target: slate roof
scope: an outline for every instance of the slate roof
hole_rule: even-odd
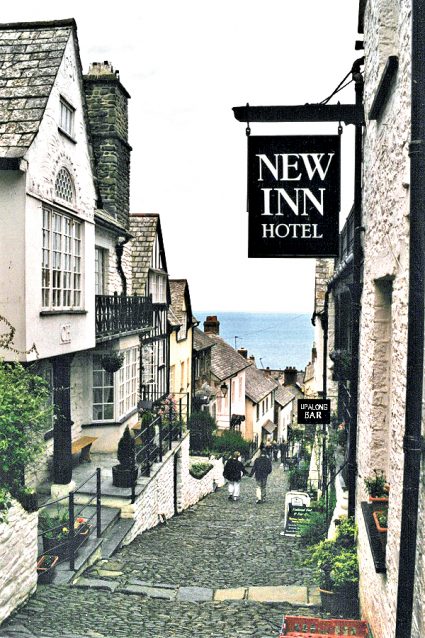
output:
[[[195,326],[193,333],[193,349],[198,352],[210,348],[211,348],[216,344],[200,329]]]
[[[171,307],[168,307],[168,312],[167,316],[169,324],[173,327],[177,328],[181,326],[182,322],[179,320]]]
[[[162,251],[163,264],[166,272],[166,266],[165,255],[163,250],[162,237],[159,216],[154,214],[132,214],[130,217],[130,232],[133,237],[132,246],[132,291],[142,295],[146,294],[146,285],[157,233]]]
[[[293,400],[296,396],[295,392],[293,392],[291,388],[280,385],[275,392],[275,400],[280,406],[284,407]]]
[[[211,371],[215,377],[221,381],[226,379],[236,374],[246,368],[252,365],[249,361],[242,356],[231,346],[218,335],[208,334],[207,338],[211,340],[215,345],[211,353]]]
[[[175,319],[179,322],[171,325],[183,325],[184,321],[184,311],[187,315],[187,328],[197,323],[192,315],[191,308],[189,289],[188,283],[186,279],[169,279],[171,302],[171,308]]]
[[[23,157],[38,132],[39,126],[71,33],[76,27],[75,20],[66,20],[50,22],[12,23],[0,25],[0,159]]]
[[[254,402],[258,403],[271,392],[278,387],[278,383],[270,379],[254,366],[250,366],[246,371],[245,392],[246,396]]]

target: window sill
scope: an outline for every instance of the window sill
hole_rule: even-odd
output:
[[[40,311],[39,315],[42,316],[49,316],[69,314],[76,315],[83,315],[88,314],[88,310],[78,309],[59,309],[55,310],[44,310]]]
[[[77,140],[71,135],[69,133],[59,126],[58,127],[58,131],[65,137],[74,144],[77,144]]]
[[[361,502],[361,507],[369,542],[370,547],[375,567],[376,572],[384,574],[386,573],[386,562],[385,558],[386,554],[386,546],[387,534],[385,533],[378,532],[372,515],[373,509],[372,504],[365,502]]]
[[[118,420],[108,421],[94,421],[87,423],[81,425],[82,428],[99,427],[112,427],[121,425],[139,411],[137,407],[136,407],[129,412]]]

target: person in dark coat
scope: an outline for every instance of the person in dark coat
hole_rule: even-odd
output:
[[[256,458],[252,469],[250,475],[251,476],[255,475],[257,486],[256,490],[257,504],[264,502],[266,495],[266,488],[268,475],[272,472],[272,463],[265,449],[262,449],[259,457]]]
[[[228,482],[229,500],[233,500],[235,501],[239,500],[240,494],[240,484],[242,476],[247,473],[243,464],[239,459],[240,455],[240,451],[235,451],[232,458],[227,461],[224,467],[223,476]]]

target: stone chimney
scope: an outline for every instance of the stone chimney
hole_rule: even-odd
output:
[[[248,358],[248,353],[247,349],[243,348],[239,348],[238,351],[238,353],[246,359]]]
[[[220,323],[217,317],[218,316],[207,316],[205,321],[204,322],[204,332],[207,334],[212,334],[219,335],[219,331]]]
[[[255,359],[254,355],[250,355],[248,359],[253,365],[256,365]]]
[[[83,77],[88,114],[88,120],[94,155],[99,196],[98,207],[102,208],[114,217],[125,227],[129,225],[130,153],[132,149],[128,142],[128,100],[130,96],[120,81],[119,74],[108,61],[91,63],[88,74]]]
[[[296,384],[297,380],[297,369],[294,367],[287,366],[284,371],[284,386]]]

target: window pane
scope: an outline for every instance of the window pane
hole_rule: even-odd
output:
[[[105,405],[104,412],[104,419],[107,420],[113,419],[113,405]]]

